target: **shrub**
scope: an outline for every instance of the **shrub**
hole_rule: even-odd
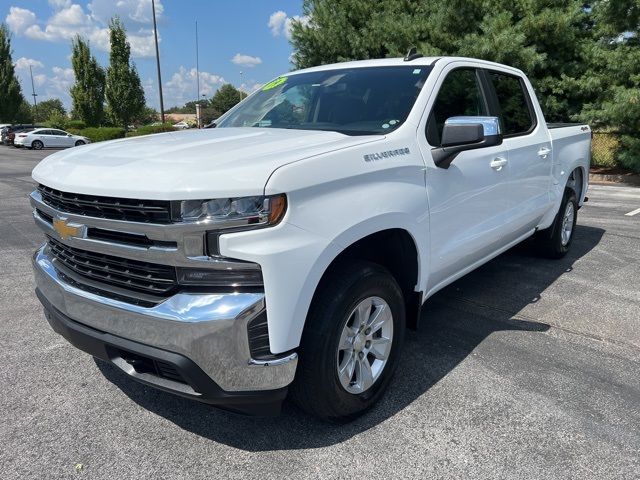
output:
[[[79,135],[87,137],[93,142],[111,140],[125,137],[125,131],[123,128],[113,127],[101,127],[95,128],[89,127],[91,128],[86,128],[72,132]]]
[[[66,123],[66,128],[69,129],[81,130],[86,128],[86,126],[85,122],[81,120],[74,119],[72,120],[68,120]]]
[[[158,133],[175,131],[174,127],[169,123],[165,123],[158,125],[148,125],[139,127],[137,130],[133,131],[127,132],[126,136],[130,137],[153,134]]]

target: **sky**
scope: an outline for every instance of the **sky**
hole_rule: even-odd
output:
[[[302,0],[280,0],[276,2],[260,0],[156,0],[156,8],[164,102],[166,108],[197,99],[195,27],[198,23],[200,92],[210,98],[223,83],[230,83],[248,92],[252,91],[273,78],[291,69],[290,25],[293,19],[301,20]],[[6,23],[12,35],[13,60],[26,99],[32,100],[29,66],[33,69],[34,82],[38,100],[60,98],[68,109],[72,106],[68,91],[74,81],[70,58],[72,38],[78,33],[89,40],[92,52],[104,68],[108,65],[109,36],[107,26],[111,17],[118,15],[125,24],[132,52],[132,60],[138,69],[149,107],[159,108],[158,86],[154,47],[151,0],[0,0],[0,22]]]

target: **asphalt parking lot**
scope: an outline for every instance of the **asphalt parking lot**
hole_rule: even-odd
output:
[[[640,187],[591,186],[588,204],[581,210],[572,251],[563,261],[538,259],[526,244],[510,251],[453,284],[427,301],[421,331],[409,334],[399,372],[379,407],[347,426],[324,425],[287,404],[281,417],[248,419],[138,385],[116,370],[74,349],[50,329],[33,292],[30,256],[43,239],[31,218],[27,195],[34,188],[29,171],[45,153],[0,146],[0,364],[0,479],[102,478],[106,479],[151,478],[457,478],[559,478],[628,479],[640,477],[640,215],[624,215],[640,207]]]

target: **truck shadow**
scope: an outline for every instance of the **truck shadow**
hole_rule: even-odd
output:
[[[538,301],[546,288],[571,269],[574,262],[589,253],[601,240],[604,230],[578,225],[570,253],[562,260],[545,260],[535,255],[526,241],[454,283],[428,300],[423,311],[422,324],[418,332],[408,332],[401,362],[387,393],[379,404],[367,414],[347,425],[334,425],[321,422],[305,414],[290,403],[285,403],[282,416],[273,418],[244,417],[143,386],[132,380],[114,366],[100,361],[95,361],[105,377],[141,406],[169,420],[179,427],[211,440],[247,451],[263,451],[316,448],[340,443],[389,419],[424,394],[466,359],[480,343],[495,332],[530,332],[541,334],[551,328],[545,323],[520,319],[517,314],[528,305]]]

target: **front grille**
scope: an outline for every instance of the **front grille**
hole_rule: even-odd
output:
[[[152,297],[142,298],[137,294],[133,294],[128,292],[124,294],[116,293],[109,290],[105,290],[104,285],[102,288],[87,284],[86,279],[74,275],[70,272],[64,272],[58,270],[59,277],[66,283],[77,288],[99,296],[102,296],[123,302],[128,303],[146,308],[151,308],[158,304],[163,298],[150,298]]]
[[[166,224],[171,223],[171,202],[160,200],[142,200],[89,195],[63,192],[43,185],[38,185],[37,189],[41,195],[44,203],[58,210],[79,215],[101,218],[137,222]]]
[[[176,273],[174,267],[126,259],[98,253],[86,251],[70,247],[48,237],[48,241],[51,253],[62,265],[76,274],[91,281],[154,296],[166,296],[177,286]]]
[[[149,239],[146,235],[130,233],[92,227],[87,228],[87,238],[112,243],[146,248],[155,247],[170,248],[177,249],[177,243],[173,242],[153,240]]]

